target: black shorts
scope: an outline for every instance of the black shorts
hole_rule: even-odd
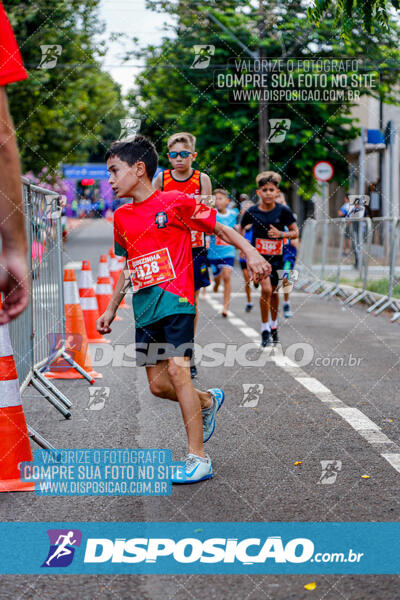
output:
[[[207,264],[207,257],[206,250],[204,247],[199,253],[198,249],[193,249],[192,252],[193,261],[194,283],[194,290],[197,291],[202,287],[206,287],[210,285],[210,281]]]
[[[194,314],[175,314],[166,317],[158,321],[137,329],[135,338],[136,344],[136,366],[145,366],[154,365],[160,361],[175,357],[186,356],[192,359],[193,355],[194,331]]]
[[[272,266],[272,270],[270,276],[271,285],[274,287],[275,287],[278,285],[279,281],[279,276],[277,270],[274,266]]]
[[[270,264],[272,268],[272,270],[270,276],[271,285],[274,287],[278,286],[279,280],[279,275],[278,271],[283,271],[283,258],[279,257],[263,256]]]

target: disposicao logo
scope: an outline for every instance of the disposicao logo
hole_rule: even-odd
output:
[[[246,564],[264,563],[267,559],[271,559],[278,563],[305,563],[314,555],[314,545],[311,540],[304,538],[291,539],[285,546],[279,536],[272,536],[263,540],[259,538],[249,538],[240,540],[229,538],[212,538],[202,541],[195,538],[184,538],[177,541],[167,538],[135,538],[129,539],[121,538],[113,540],[105,538],[91,538],[87,540],[84,563],[104,563],[112,560],[113,563],[155,563],[159,558],[169,556],[179,563],[192,563],[196,562],[205,563],[233,563],[237,561]]]
[[[72,563],[76,547],[80,546],[82,538],[82,532],[79,530],[65,529],[52,529],[47,531],[50,543],[50,547],[47,558],[41,566],[44,567],[67,567]]]

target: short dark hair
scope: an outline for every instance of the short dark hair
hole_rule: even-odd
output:
[[[154,145],[149,139],[141,135],[136,135],[132,140],[126,141],[117,141],[112,144],[105,154],[105,161],[107,161],[114,156],[116,156],[131,166],[135,164],[136,162],[141,161],[145,164],[147,174],[150,180],[154,177],[158,164],[158,154]]]
[[[282,179],[280,174],[272,171],[266,171],[259,173],[256,178],[256,182],[258,186],[258,188],[260,188],[268,184],[268,183],[272,183],[274,185],[279,188],[280,182],[281,184],[281,179]]]

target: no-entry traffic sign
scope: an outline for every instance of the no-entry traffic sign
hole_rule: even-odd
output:
[[[319,161],[314,165],[313,170],[313,174],[316,179],[321,182],[326,182],[331,180],[334,174],[334,169],[331,163],[327,161]]]

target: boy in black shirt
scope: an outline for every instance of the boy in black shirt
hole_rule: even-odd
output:
[[[267,171],[259,174],[256,179],[258,188],[256,192],[259,198],[259,204],[249,208],[242,217],[240,225],[240,230],[243,235],[247,225],[252,224],[252,243],[263,257],[271,264],[272,270],[271,275],[261,282],[261,293],[260,304],[262,325],[261,332],[261,347],[278,343],[278,324],[279,294],[275,293],[279,282],[278,270],[283,270],[283,251],[284,239],[298,239],[298,229],[295,218],[288,207],[277,203],[276,199],[280,193],[279,186],[282,178],[278,173]]]

